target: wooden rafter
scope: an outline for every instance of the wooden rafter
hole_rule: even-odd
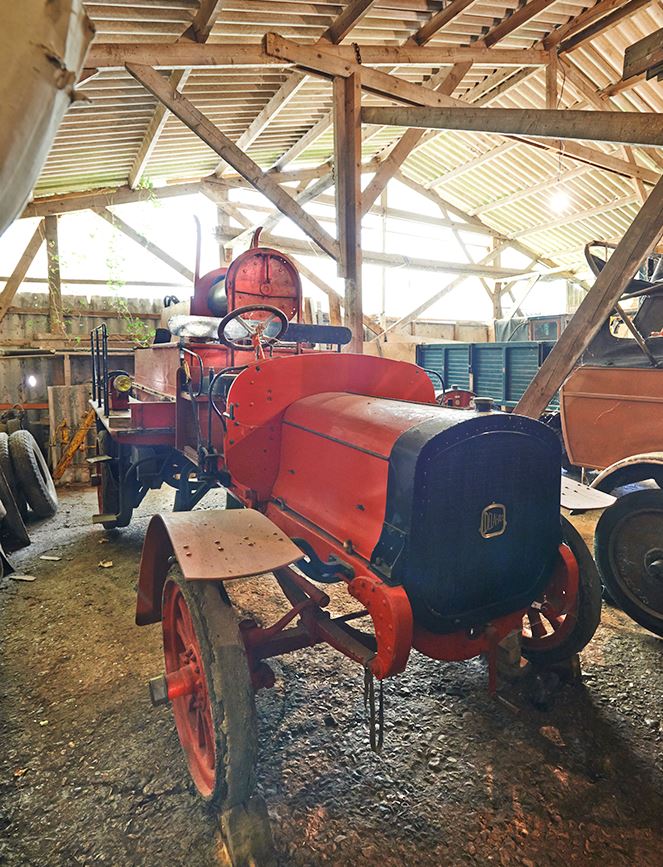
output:
[[[160,102],[155,109],[128,175],[128,184],[133,189],[138,188],[146,167],[154,151],[168,119],[170,111]],[[192,23],[181,38],[185,40],[192,39],[199,43],[205,43],[221,10],[222,0],[200,0],[200,4]],[[190,68],[174,69],[169,78],[169,84],[175,89],[182,92],[191,72]]]
[[[58,217],[53,215],[44,218],[44,228],[46,244],[49,301],[48,306],[48,315],[49,333],[56,334],[63,332],[62,290],[59,249],[58,230]]]
[[[559,139],[574,139],[624,143],[663,147],[663,117],[657,113],[639,112],[585,111],[546,109],[478,108],[468,106],[458,107],[364,107],[361,119],[366,123],[385,126],[469,131]]]
[[[573,317],[523,395],[513,412],[538,418],[571,371],[577,360],[589,345],[618,301],[635,273],[663,235],[663,178],[661,178],[602,270]]]
[[[307,76],[296,72],[291,72],[286,80],[278,89],[240,137],[236,143],[240,149],[245,150],[266,130],[268,126],[297,94],[307,81]],[[335,45],[341,42],[353,28],[369,11],[375,0],[355,0],[349,3],[324,32],[318,41],[324,44]],[[225,162],[220,162],[215,169],[215,174],[221,175],[225,167]]]
[[[284,190],[252,160],[245,154],[185,97],[168,85],[168,81],[157,71],[153,68],[129,64],[126,70],[151,93],[168,107],[170,111],[184,123],[223,159],[227,162],[288,217],[332,258],[338,260],[339,250],[338,243]]]
[[[590,24],[586,27],[574,33],[560,43],[559,48],[560,53],[570,52],[588,40],[594,38],[621,20],[635,13],[644,6],[648,5],[652,0],[629,0],[598,20]]]
[[[183,36],[194,39],[198,43],[205,43],[209,37],[223,6],[224,0],[200,0],[199,7],[190,26]]]
[[[425,133],[410,129],[399,140],[389,155],[389,162],[385,162],[364,192],[363,203],[364,214],[372,205],[412,152],[424,139]],[[482,48],[491,50],[494,45],[547,5],[539,0],[532,0],[510,16],[502,20],[477,42]],[[447,76],[436,88],[440,92],[450,96],[458,86],[472,66],[458,61]],[[415,41],[420,44],[430,39],[439,28],[435,26],[423,27]],[[464,7],[462,2],[452,3],[446,7],[447,13],[453,17],[452,13],[460,13]],[[443,16],[437,20],[441,27],[447,22]]]
[[[429,41],[440,30],[466,9],[475,0],[452,0],[437,12],[411,36],[408,41],[419,45],[423,45]]]

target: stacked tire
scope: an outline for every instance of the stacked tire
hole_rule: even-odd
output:
[[[57,493],[45,459],[35,439],[28,430],[19,429],[9,434],[0,432],[0,499],[6,513],[4,517],[5,529],[23,544],[29,544],[24,522],[30,512],[37,518],[48,518],[56,513],[58,505]]]

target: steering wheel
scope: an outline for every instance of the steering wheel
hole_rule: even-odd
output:
[[[254,348],[259,357],[264,357],[263,347],[274,344],[285,332],[288,326],[287,316],[279,309],[273,306],[260,304],[239,307],[232,311],[223,318],[219,324],[218,331],[219,340],[228,347],[241,351],[249,351]],[[234,336],[228,333],[230,324],[235,321],[240,328],[233,331],[242,330],[246,333],[241,336]],[[245,315],[253,312],[264,312],[271,315],[261,319],[246,319]],[[272,323],[277,323],[277,332],[269,334],[265,333]]]

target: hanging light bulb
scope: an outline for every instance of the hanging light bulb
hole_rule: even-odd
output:
[[[557,213],[562,213],[567,210],[571,202],[568,192],[563,187],[558,187],[551,195],[549,201],[549,206],[552,212]]]

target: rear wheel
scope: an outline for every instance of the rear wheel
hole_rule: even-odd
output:
[[[596,567],[588,549],[579,533],[567,519],[562,518],[562,532],[563,542],[551,580],[540,597],[532,603],[525,614],[522,641],[523,655],[533,662],[544,664],[555,664],[566,661],[582,650],[592,638],[600,622],[601,606],[601,584]]]
[[[637,623],[663,638],[663,491],[651,489],[625,494],[603,513],[597,524],[595,534],[595,556],[602,579],[616,603]]]
[[[104,529],[111,530],[128,526],[132,518],[135,492],[135,473],[131,473],[129,478],[123,478],[122,466],[117,453],[118,448],[107,430],[103,429],[97,432],[97,455],[110,457],[112,459],[99,463],[99,482],[97,489],[98,506],[100,514],[117,516],[114,520],[101,522]]]

